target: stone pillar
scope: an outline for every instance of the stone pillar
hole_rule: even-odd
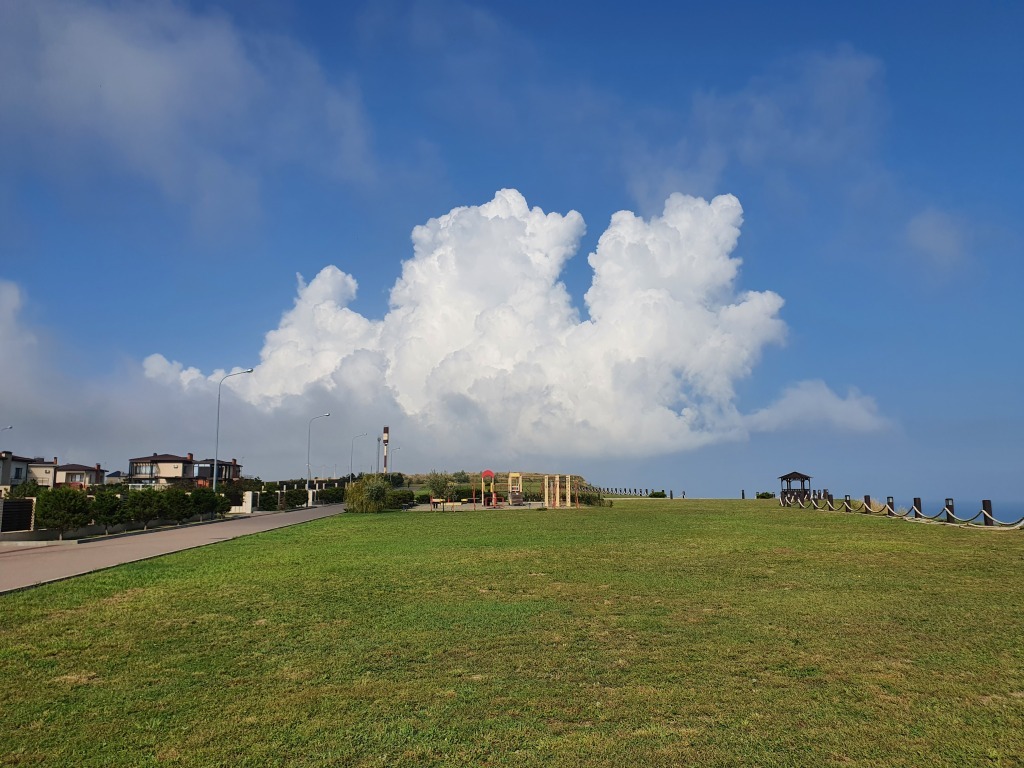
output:
[[[571,475],[566,475],[565,478],[566,485],[565,492],[565,507],[572,508],[572,494],[571,490],[572,486],[571,479]]]
[[[543,497],[544,505],[547,509],[550,507],[549,488],[550,490],[549,476],[545,474],[543,481]]]

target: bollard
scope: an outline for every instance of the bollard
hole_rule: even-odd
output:
[[[844,508],[846,512],[852,512],[851,499],[850,494],[846,494],[844,500]]]
[[[870,495],[865,495],[863,498],[864,507],[862,511],[866,514],[872,513],[871,504],[871,499]]]
[[[921,509],[922,505],[921,498],[917,497],[914,497],[913,502],[913,517],[916,519],[921,517]]]
[[[953,518],[954,514],[954,500],[951,498],[947,498],[945,501],[945,506],[946,518],[945,522],[949,523],[953,523],[955,522]]]
[[[982,503],[983,516],[984,526],[991,526],[996,524],[992,513],[992,504],[991,500],[983,500]]]
[[[744,499],[745,501],[745,490],[741,490],[741,499]]]
[[[895,514],[894,497],[889,496],[886,503],[887,509],[887,516],[891,517],[896,515]]]

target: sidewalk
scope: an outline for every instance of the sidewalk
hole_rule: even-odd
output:
[[[342,513],[345,505],[333,505],[228,519],[223,521],[104,539],[100,538],[74,544],[39,547],[19,547],[0,550],[0,594],[52,582],[134,561],[142,560],[252,534],[298,524]]]

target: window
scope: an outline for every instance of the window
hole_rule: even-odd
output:
[[[14,470],[13,479],[19,480],[23,478],[23,467],[15,467]]]

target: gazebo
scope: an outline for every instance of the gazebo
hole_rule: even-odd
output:
[[[806,500],[810,498],[811,494],[811,490],[810,483],[811,477],[802,473],[794,471],[779,477],[781,484],[781,490],[780,494],[782,498],[790,497],[790,498]],[[799,488],[794,487],[794,482],[799,482]]]

